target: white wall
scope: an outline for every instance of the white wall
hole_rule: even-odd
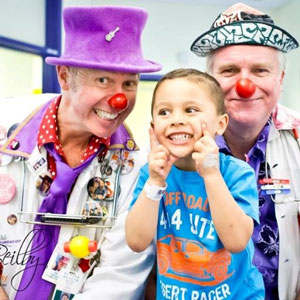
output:
[[[288,61],[288,65],[281,99],[281,103],[285,105],[298,111],[300,111],[300,48],[292,51],[287,55]],[[300,7],[300,0],[294,0],[289,3],[278,10],[274,10],[273,18],[279,26],[283,28],[290,33],[297,39],[300,45],[300,23],[299,19]]]
[[[14,39],[33,44],[44,47],[45,43],[45,0],[0,0],[0,35],[5,37]]]
[[[209,28],[219,13],[225,10],[228,6],[208,5],[203,5],[195,4],[196,1],[177,1],[133,0],[64,0],[64,6],[79,5],[117,5],[134,6],[146,8],[149,14],[148,20],[143,35],[143,41],[144,56],[149,59],[159,62],[164,66],[160,74],[163,74],[173,69],[180,67],[194,67],[205,71],[205,59],[195,56],[189,49],[194,39]],[[284,85],[284,89],[281,103],[300,111],[300,50],[298,49],[288,54],[288,71]],[[270,14],[274,20],[276,25],[285,29],[296,37],[300,43],[300,24],[299,20],[300,4],[300,0],[293,0],[290,4],[274,9],[260,8],[266,13]]]
[[[0,0],[0,36],[43,47],[45,46],[45,0],[28,0],[24,1],[16,0]],[[32,54],[0,47],[0,97],[9,97],[25,95],[29,95],[33,93],[42,93],[42,68],[43,62],[40,56]]]
[[[10,97],[35,94],[42,92],[42,67],[43,61],[41,57],[37,55],[3,48],[0,47],[0,98],[5,97]]]

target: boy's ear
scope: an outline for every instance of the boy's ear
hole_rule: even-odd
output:
[[[150,123],[151,128],[155,129],[154,128],[154,122],[152,120]]]
[[[229,120],[229,116],[226,114],[224,114],[219,117],[219,121],[218,128],[216,134],[221,135],[224,133],[228,125]]]

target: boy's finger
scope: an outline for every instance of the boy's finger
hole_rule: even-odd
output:
[[[150,145],[151,150],[155,150],[158,147],[159,143],[152,127],[149,128]]]
[[[172,155],[169,155],[168,161],[170,164],[174,164],[174,161],[175,163],[178,159],[179,158]]]
[[[207,128],[206,122],[205,124],[204,122],[200,125],[202,126],[202,130],[203,136],[211,136]]]
[[[168,159],[166,163],[165,168],[166,172],[169,173],[172,167],[176,160],[178,160],[178,158],[172,155],[169,155]]]

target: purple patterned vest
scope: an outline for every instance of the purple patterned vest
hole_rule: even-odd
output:
[[[275,206],[270,195],[261,195],[261,186],[258,182],[259,200],[259,204],[260,224],[255,225],[252,237],[255,247],[254,263],[261,273],[262,273],[265,285],[266,293],[265,300],[278,300],[278,272],[279,250],[279,236],[278,227],[275,215]],[[266,166],[268,169],[274,167],[268,165],[265,160],[266,158],[266,149],[270,128],[271,121],[270,119],[259,135],[255,144],[246,155],[248,159],[249,164],[255,171],[257,182],[258,180],[266,177]],[[221,152],[232,155],[230,150],[223,136],[218,136],[216,140]]]

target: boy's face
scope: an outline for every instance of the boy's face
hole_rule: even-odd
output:
[[[194,143],[203,136],[201,124],[205,123],[210,134],[214,137],[216,133],[221,134],[225,131],[227,124],[227,115],[217,115],[216,109],[215,105],[206,89],[208,88],[203,88],[201,84],[186,78],[176,78],[178,79],[165,80],[160,86],[156,92],[153,110],[153,127],[159,143],[166,147],[172,155],[179,158],[183,158],[190,155],[194,150]]]

